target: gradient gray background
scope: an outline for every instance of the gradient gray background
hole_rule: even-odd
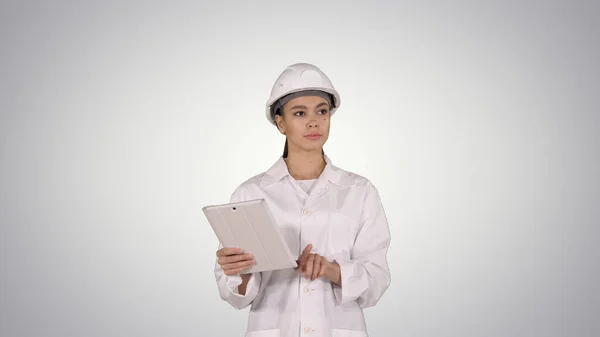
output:
[[[186,1],[157,4],[116,1],[3,1],[0,10],[1,45],[0,102],[0,336],[243,336],[248,311],[237,311],[219,299],[212,271],[217,241],[201,211],[203,205],[225,202],[240,182],[267,169],[281,153],[284,139],[264,118],[263,108],[274,80],[287,64],[312,61],[324,70],[341,92],[343,105],[333,118],[331,135],[325,149],[336,165],[370,178],[380,191],[394,238],[388,254],[393,283],[377,307],[365,310],[370,336],[600,336],[600,182],[600,85],[600,6],[597,1],[385,2],[352,5],[348,1],[304,2],[265,1],[260,3]]]

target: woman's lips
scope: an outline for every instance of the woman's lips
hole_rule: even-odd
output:
[[[314,133],[316,134],[311,134],[304,136],[307,138],[311,140],[316,140],[320,138],[321,136],[322,135],[318,134]]]

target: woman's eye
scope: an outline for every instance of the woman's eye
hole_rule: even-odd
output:
[[[320,110],[320,113],[323,114],[327,114],[328,112],[328,110],[327,109],[324,109]]]
[[[303,111],[299,111],[294,114],[297,116],[302,116],[298,114],[304,114],[304,112]]]

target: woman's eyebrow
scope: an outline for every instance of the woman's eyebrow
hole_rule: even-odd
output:
[[[304,105],[298,105],[293,107],[289,110],[298,109],[306,109],[308,108]],[[328,106],[328,104],[327,102],[323,102],[319,104],[315,107],[318,108],[322,106]]]

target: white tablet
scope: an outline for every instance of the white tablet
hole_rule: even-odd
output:
[[[254,256],[257,263],[240,274],[298,267],[296,261],[290,250],[264,199],[246,201],[208,206],[201,208],[223,247],[230,248],[240,248]]]

